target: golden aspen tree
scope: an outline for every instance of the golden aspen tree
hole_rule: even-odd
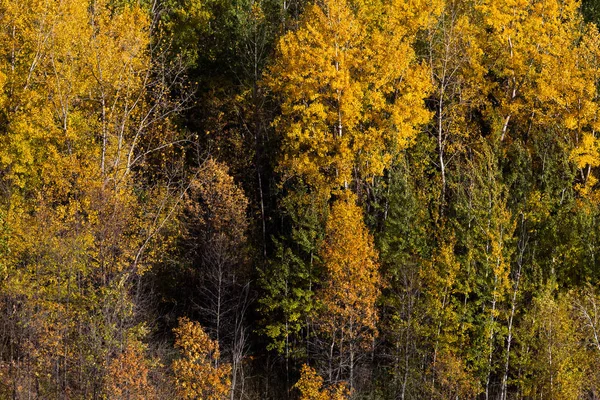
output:
[[[317,329],[325,338],[328,355],[328,381],[334,382],[340,379],[348,379],[350,390],[354,389],[355,381],[355,368],[361,356],[369,347],[377,334],[377,326],[378,316],[375,304],[380,292],[381,280],[379,274],[378,256],[373,244],[373,240],[364,223],[362,210],[356,203],[356,195],[345,191],[332,206],[327,222],[324,242],[319,254],[325,270],[323,287],[317,294],[317,298],[322,304],[316,320]]]
[[[484,29],[479,40],[483,43],[489,68],[496,81],[492,94],[498,106],[490,107],[489,111],[502,140],[511,135],[510,130],[514,127],[513,135],[518,135],[519,129],[525,130],[519,134],[525,134],[536,126],[549,126],[555,122],[565,130],[565,134],[574,133],[588,128],[595,118],[596,106],[592,100],[595,96],[595,79],[589,79],[597,75],[597,67],[585,62],[586,44],[584,26],[579,10],[580,3],[576,0],[543,0],[536,1],[520,0],[486,1],[477,6]]]
[[[64,194],[68,189],[64,169],[70,169],[82,175],[87,173],[85,161],[75,162],[73,158],[66,157],[62,151],[65,144],[70,142],[72,150],[91,151],[90,143],[77,134],[77,121],[83,129],[87,125],[82,118],[75,118],[71,126],[69,117],[79,114],[73,105],[77,97],[86,91],[85,82],[79,77],[83,72],[84,38],[91,31],[87,25],[87,10],[85,4],[75,1],[64,2],[55,7],[41,2],[17,3],[5,0],[0,6],[3,10],[0,52],[3,60],[0,67],[6,75],[4,90],[9,100],[6,104],[6,134],[2,135],[0,163],[7,172],[6,179],[19,187],[34,187],[40,183],[48,186],[50,193]],[[72,34],[80,31],[81,36]]]
[[[598,47],[598,30],[595,25],[584,23],[579,0],[552,0],[536,1],[512,0],[508,1],[485,1],[477,6],[483,26],[479,40],[485,50],[488,67],[493,84],[486,113],[493,131],[497,133],[501,141],[510,136],[510,141],[522,140],[529,145],[550,131],[551,139],[565,148],[578,172],[573,183],[575,189],[581,197],[598,202],[598,195],[592,190],[598,181],[593,172],[600,165],[597,157],[598,139],[598,111],[596,86],[599,78]]]
[[[596,286],[589,283],[579,289],[569,291],[567,300],[571,307],[574,319],[576,323],[576,328],[581,334],[580,338],[585,350],[585,356],[586,363],[581,365],[585,375],[584,388],[591,393],[598,393],[600,388],[600,296]]]
[[[345,384],[341,383],[327,389],[323,389],[323,378],[318,375],[315,370],[304,363],[301,370],[301,376],[294,386],[296,388],[300,391],[300,400],[341,400],[348,399],[350,394],[346,388]]]
[[[210,339],[199,324],[186,318],[180,318],[178,327],[173,330],[176,336],[175,345],[181,352],[181,358],[174,361],[172,365],[175,377],[175,383],[178,397],[182,399],[215,400],[220,400],[228,397],[230,390],[230,381],[231,365],[218,362],[220,356],[218,343]]]
[[[52,396],[68,388],[76,393],[86,385],[74,378],[83,375],[84,365],[76,363],[78,338],[74,333],[79,322],[85,320],[85,305],[80,296],[84,289],[76,277],[86,275],[88,255],[93,251],[93,230],[84,228],[83,208],[96,186],[93,170],[93,140],[81,133],[88,132],[89,124],[77,103],[87,90],[84,67],[86,37],[91,33],[85,1],[64,1],[59,4],[3,1],[0,5],[0,54],[0,69],[6,77],[4,92],[8,95],[2,111],[4,118],[0,143],[0,162],[4,175],[5,192],[1,203],[6,207],[6,221],[12,233],[9,239],[10,257],[6,261],[8,273],[2,284],[3,300],[20,311],[7,317],[12,326],[22,326],[10,340],[22,339],[9,358],[9,376],[14,384],[12,396]],[[88,210],[92,219],[95,212]]]
[[[425,109],[424,99],[431,89],[427,66],[418,62],[413,47],[417,32],[431,22],[431,17],[440,11],[441,2],[407,1],[345,1],[326,0],[307,5],[296,29],[289,31],[278,42],[275,58],[267,72],[264,83],[280,102],[281,111],[273,123],[282,140],[282,151],[278,163],[284,181],[318,199],[316,203],[327,203],[332,192],[355,184],[368,186],[392,164],[393,157],[412,143],[420,125],[429,121],[430,113]],[[293,221],[302,225],[294,228],[296,252],[290,258],[304,268],[295,273],[294,280],[307,283],[301,290],[292,290],[294,300],[289,303],[293,307],[301,306],[312,293],[314,272],[313,263],[317,255],[313,248],[318,245],[323,234],[318,215],[313,215],[310,221]],[[351,352],[339,358],[339,345],[345,346],[344,339],[329,337],[330,344],[335,342],[333,351],[326,351],[330,362],[328,380],[337,380],[336,373],[352,375],[350,386],[354,385],[354,352],[366,345],[354,346],[356,338],[352,338]],[[284,325],[270,331],[270,335],[280,335],[283,331],[287,341],[289,320]],[[292,193],[286,200],[287,205],[295,197]],[[294,331],[302,326],[293,321]],[[293,210],[292,217],[304,214]],[[366,323],[374,327],[375,321]]]
[[[436,362],[435,373],[437,380],[436,386],[434,390],[434,396],[438,399],[445,399],[449,400],[458,398],[463,399],[470,399],[474,398],[479,394],[481,389],[466,365],[463,358],[452,353],[452,351],[446,349],[441,351],[438,355]]]
[[[297,30],[291,31],[280,39],[275,61],[265,83],[281,101],[281,114],[274,123],[283,138],[283,156],[280,163],[285,178],[298,177],[316,190],[328,195],[330,190],[349,185],[353,179],[362,180],[382,174],[396,152],[405,148],[413,141],[419,125],[427,122],[431,116],[422,103],[430,90],[427,68],[417,62],[412,45],[417,31],[428,23],[431,15],[438,11],[438,2],[387,0],[382,1],[322,0],[307,8]]]
[[[447,187],[453,181],[449,175],[453,172],[451,161],[456,163],[467,149],[469,141],[481,134],[481,127],[476,122],[476,116],[486,103],[489,86],[484,77],[486,70],[483,64],[483,52],[481,44],[475,40],[480,29],[474,18],[474,10],[470,1],[445,1],[443,11],[427,29],[428,62],[430,67],[431,79],[434,84],[434,90],[429,99],[435,111],[435,115],[429,127],[429,132],[436,142],[437,152],[435,163],[440,172],[440,212],[443,216],[447,194]]]
[[[593,191],[594,187],[598,181],[596,169],[600,166],[600,160],[598,132],[600,131],[600,123],[597,93],[595,91],[595,85],[600,79],[600,53],[598,49],[600,45],[600,34],[596,25],[588,23],[580,44],[577,48],[575,63],[585,71],[577,85],[572,87],[569,97],[563,96],[564,107],[570,106],[573,110],[568,118],[569,124],[576,132],[574,143],[574,147],[571,152],[571,159],[578,169],[579,174],[576,189],[584,198],[589,198],[593,204],[598,204],[600,199],[597,191]]]

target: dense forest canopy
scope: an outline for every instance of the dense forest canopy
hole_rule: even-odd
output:
[[[0,0],[0,399],[307,399],[600,399],[600,51],[600,1],[563,0]]]

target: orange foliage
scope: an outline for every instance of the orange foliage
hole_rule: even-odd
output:
[[[110,399],[125,399],[129,400],[144,399],[151,399],[155,398],[153,388],[148,381],[148,366],[143,354],[143,350],[138,347],[130,345],[122,352],[109,362],[107,370],[108,373],[105,384],[105,390]]]
[[[248,201],[242,189],[237,186],[228,172],[227,166],[210,158],[203,166],[198,178],[191,183],[190,190],[190,200],[186,203],[188,214],[200,219],[201,228],[215,239],[222,236],[233,246],[238,246],[245,241],[245,235],[248,225],[246,214]]]

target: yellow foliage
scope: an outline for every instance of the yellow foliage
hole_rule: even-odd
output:
[[[338,384],[330,388],[326,389],[323,388],[323,378],[318,375],[315,370],[308,365],[304,364],[301,371],[301,376],[297,383],[293,386],[300,391],[300,400],[345,400],[349,398],[350,394],[345,384]]]
[[[180,318],[178,327],[173,330],[176,336],[175,347],[181,350],[181,358],[173,361],[173,369],[175,376],[175,383],[178,397],[182,399],[215,400],[220,400],[228,397],[230,390],[230,383],[231,365],[219,362],[219,345],[208,336],[197,322],[191,321],[186,318]]]
[[[119,388],[136,383],[114,380],[117,369],[123,367],[122,374],[132,372],[140,356],[128,350],[111,363],[107,362],[122,344],[116,339],[132,332],[130,320],[134,312],[129,292],[129,276],[141,272],[138,255],[156,215],[144,214],[130,171],[140,147],[140,135],[163,137],[163,131],[157,132],[142,122],[150,107],[147,101],[151,63],[149,51],[149,19],[146,11],[138,4],[116,7],[108,0],[90,2],[81,0],[39,1],[0,0],[0,167],[4,189],[2,199],[4,221],[9,232],[7,246],[10,250],[2,263],[8,271],[1,283],[3,300],[18,306],[11,322],[27,331],[28,340],[19,342],[12,357],[15,381],[30,382],[30,393],[45,398],[57,397],[57,382],[64,382],[66,396],[77,397],[90,392],[82,371],[97,371],[98,382],[107,377],[107,383]]]
[[[276,60],[264,82],[281,100],[281,114],[274,122],[283,137],[283,158],[280,164],[287,177],[299,176],[318,191],[327,192],[348,184],[353,178],[362,179],[382,174],[391,161],[393,155],[410,145],[417,132],[417,127],[430,119],[430,113],[425,109],[423,101],[431,89],[427,68],[417,62],[412,46],[417,30],[429,23],[432,14],[438,12],[439,2],[391,0],[368,1],[336,0],[322,0],[308,7],[298,29],[285,34],[279,42]]]
[[[538,126],[559,125],[570,131],[578,131],[593,123],[596,118],[596,105],[592,100],[595,96],[595,83],[598,72],[598,65],[590,62],[590,40],[595,41],[595,28],[589,27],[587,34],[582,33],[583,20],[579,12],[580,1],[574,0],[511,0],[501,1],[485,0],[477,6],[483,22],[480,40],[484,45],[490,68],[501,81],[493,91],[495,97],[500,103],[498,112],[503,124],[526,124],[531,119]]]
[[[6,81],[6,76],[0,69],[0,108],[4,106],[4,101],[5,103],[6,97],[4,91],[4,85]]]
[[[381,283],[377,256],[372,237],[364,224],[362,210],[356,203],[356,196],[344,191],[341,198],[333,204],[327,223],[325,240],[320,253],[321,258],[326,270],[325,285],[317,295],[324,307],[318,322],[321,330],[332,336],[340,329],[349,340],[357,341],[361,345],[367,345],[376,333],[376,326],[378,319],[375,303],[379,295]]]
[[[561,295],[556,298],[552,287],[556,282],[550,282],[540,295],[534,299],[533,305],[526,318],[521,339],[524,347],[520,361],[526,373],[522,383],[524,395],[531,398],[576,399],[584,395],[584,388],[587,382],[586,367],[588,360],[583,344],[582,332],[577,326],[577,321],[571,310],[572,306],[568,296]]]
[[[235,184],[233,177],[229,175],[227,166],[210,158],[202,167],[196,179],[191,182],[187,204],[187,210],[194,218],[198,218],[201,222],[212,235],[217,236],[222,235],[227,237],[232,246],[238,246],[244,242],[248,224],[246,213],[248,202],[243,190]]]
[[[582,197],[589,200],[597,204],[598,194],[592,191],[598,180],[594,175],[591,169],[600,166],[600,153],[598,147],[598,139],[593,135],[589,133],[584,133],[578,146],[573,149],[571,153],[571,159],[580,170],[583,181],[575,185],[575,188]]]
[[[572,160],[574,161],[578,168],[583,168],[589,165],[593,167],[600,166],[600,153],[598,150],[598,145],[597,140],[592,134],[585,133],[582,138],[580,145],[574,149],[571,155]]]
[[[463,360],[450,352],[445,351],[438,355],[438,359],[435,366],[435,375],[439,382],[439,388],[436,392],[436,398],[440,399],[471,399],[476,397],[481,391],[479,383],[475,377],[467,368]]]

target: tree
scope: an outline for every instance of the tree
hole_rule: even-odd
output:
[[[384,226],[376,241],[380,250],[382,276],[387,284],[382,290],[380,334],[382,343],[378,350],[383,362],[385,374],[381,385],[388,391],[397,395],[400,399],[417,398],[426,394],[423,386],[422,357],[429,352],[428,342],[423,329],[428,322],[423,299],[423,280],[421,276],[421,269],[429,256],[431,242],[427,240],[431,222],[428,212],[427,192],[418,177],[418,166],[411,163],[410,155],[404,155],[390,171]]]
[[[502,323],[504,319],[503,309],[510,284],[510,262],[513,250],[512,243],[515,227],[512,214],[507,206],[508,193],[501,179],[499,164],[492,146],[483,139],[479,146],[473,145],[471,151],[472,155],[467,164],[467,171],[464,187],[457,190],[462,198],[456,205],[457,217],[461,222],[461,239],[466,242],[462,245],[466,252],[463,262],[468,271],[463,284],[466,288],[464,296],[473,297],[471,308],[462,311],[473,319],[480,319],[471,335],[473,353],[469,355],[478,371],[483,382],[486,399],[495,396],[491,392],[493,385],[492,381],[496,363],[497,345],[503,338]]]
[[[228,397],[231,389],[230,384],[231,365],[224,363],[219,363],[219,345],[208,336],[197,322],[191,321],[186,318],[180,318],[178,327],[173,330],[176,336],[175,345],[181,352],[181,358],[174,361],[172,366],[175,377],[175,383],[178,396],[183,399],[190,399],[221,400]]]
[[[553,294],[555,285],[551,280],[535,299],[522,326],[520,356],[519,361],[522,374],[519,378],[525,396],[540,396],[561,399],[577,398],[582,396],[586,377],[586,356],[581,345],[581,333],[577,328],[571,312],[567,296],[560,295],[556,299]]]
[[[428,129],[436,143],[437,153],[435,164],[440,173],[440,211],[443,216],[446,206],[447,189],[452,180],[448,175],[454,172],[451,163],[459,160],[461,155],[466,149],[466,143],[481,134],[484,129],[478,122],[482,110],[486,101],[489,84],[484,78],[486,71],[483,61],[483,50],[481,44],[474,39],[480,34],[472,3],[467,1],[447,1],[436,22],[428,27],[427,36],[427,54],[434,90],[428,101],[435,112],[434,118]]]
[[[298,29],[287,33],[279,41],[276,58],[266,78],[266,86],[281,100],[281,114],[274,122],[283,139],[281,165],[285,180],[296,176],[319,193],[328,195],[328,191],[380,175],[390,162],[394,153],[410,145],[416,134],[417,126],[428,121],[429,113],[424,109],[423,99],[431,89],[425,67],[417,62],[411,45],[417,31],[428,23],[430,14],[437,11],[437,3],[419,2],[408,5],[403,1],[377,1],[373,2],[324,0],[318,2],[306,10]]]
[[[121,399],[125,400],[148,399],[156,398],[154,390],[148,378],[149,367],[148,362],[144,357],[143,350],[139,344],[134,343],[127,346],[124,350],[111,360],[108,366],[108,371],[105,383],[105,392],[110,399]]]
[[[260,270],[260,286],[263,292],[259,301],[264,327],[264,333],[269,339],[268,350],[274,350],[285,357],[286,385],[290,390],[290,363],[304,359],[308,356],[309,338],[312,333],[311,317],[315,308],[315,289],[320,280],[321,272],[318,253],[325,233],[324,227],[329,209],[328,203],[322,198],[311,196],[306,187],[297,187],[281,201],[282,226],[288,227],[279,238],[273,239],[275,246],[274,252],[265,268]]]
[[[249,276],[247,260],[247,240],[248,220],[246,216],[248,201],[242,189],[238,187],[230,175],[226,166],[210,158],[204,163],[196,178],[191,181],[187,196],[184,222],[186,230],[186,238],[196,270],[198,296],[196,305],[204,319],[207,328],[232,364],[232,393],[236,390],[237,379],[241,376],[242,360],[246,350],[246,338],[245,315],[249,302]]]
[[[356,203],[356,195],[344,191],[332,206],[327,222],[324,242],[319,252],[325,271],[323,286],[317,293],[317,300],[321,303],[316,322],[318,332],[322,335],[325,342],[321,350],[328,349],[328,381],[331,383],[348,378],[350,390],[354,390],[357,378],[355,369],[361,358],[371,345],[377,334],[377,323],[378,319],[376,303],[380,293],[381,280],[379,273],[378,256],[373,244],[372,237],[364,225],[362,210]]]
[[[600,362],[600,315],[598,314],[600,297],[596,288],[592,284],[587,284],[580,289],[571,291],[567,294],[567,298],[566,302],[571,309],[576,328],[581,335],[581,341],[585,351],[585,358],[587,362],[578,367],[583,370],[586,377],[584,381],[584,389],[593,396],[597,396],[600,389],[600,376],[598,367]]]
[[[349,395],[349,392],[343,383],[339,384],[327,389],[323,389],[323,379],[317,375],[316,371],[308,365],[304,364],[301,371],[301,376],[294,386],[300,391],[300,400],[341,400],[348,399]]]
[[[169,218],[177,201],[172,189],[159,178],[150,185],[141,171],[148,172],[150,154],[159,153],[174,136],[167,117],[177,109],[166,94],[164,75],[158,78],[150,48],[150,20],[147,10],[139,4],[117,5],[113,2],[68,0],[51,5],[34,1],[22,3],[0,1],[0,66],[2,81],[0,136],[0,168],[3,176],[0,202],[6,226],[11,232],[7,245],[10,250],[2,261],[7,273],[1,284],[1,301],[10,308],[2,311],[2,319],[8,332],[0,347],[0,356],[8,371],[5,382],[12,397],[58,397],[62,395],[85,398],[103,396],[103,382],[110,373],[111,359],[121,351],[128,339],[141,340],[147,332],[140,322],[142,304],[134,293],[134,284],[156,256],[145,251]]]

